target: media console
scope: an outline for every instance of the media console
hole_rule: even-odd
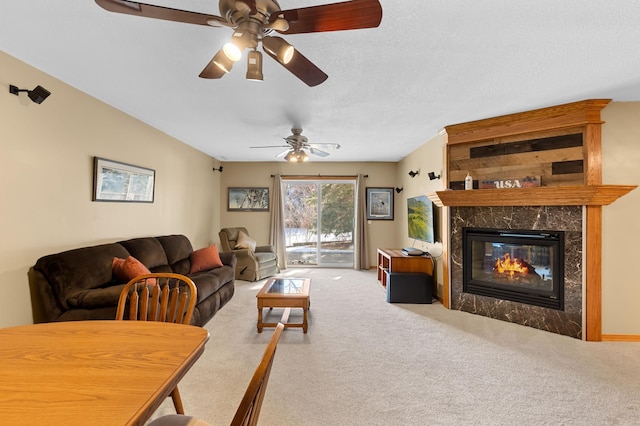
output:
[[[377,248],[377,279],[385,289],[387,285],[387,272],[414,272],[425,273],[433,277],[434,260],[427,254],[420,256],[403,254],[402,249],[383,249]]]

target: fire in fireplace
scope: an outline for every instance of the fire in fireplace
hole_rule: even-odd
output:
[[[560,310],[564,310],[564,231],[556,231],[504,230],[481,228],[463,228],[463,292]]]

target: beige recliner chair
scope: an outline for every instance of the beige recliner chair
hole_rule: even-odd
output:
[[[256,281],[271,276],[278,273],[277,258],[274,247],[270,245],[262,246],[256,246],[255,241],[250,238],[247,229],[243,227],[236,227],[232,228],[223,228],[219,233],[222,251],[226,253],[230,251],[236,253],[237,261],[235,275],[235,280]],[[242,247],[238,247],[239,243]]]

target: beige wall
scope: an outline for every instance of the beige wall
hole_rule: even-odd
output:
[[[640,335],[640,278],[636,269],[639,263],[638,246],[640,239],[640,221],[638,217],[638,209],[640,205],[640,187],[608,206],[603,206],[603,277],[602,281],[603,293],[603,334]],[[605,122],[603,126],[603,184],[640,185],[640,102],[615,103],[607,106],[602,113],[602,117]]]
[[[269,240],[270,212],[230,212],[226,211],[227,201],[227,187],[268,187],[273,191],[273,179],[271,175],[278,173],[282,175],[329,176],[354,176],[358,174],[364,174],[369,176],[366,180],[366,185],[370,187],[396,187],[396,163],[330,163],[326,162],[293,164],[282,161],[270,163],[224,163],[224,171],[222,175],[221,190],[222,194],[220,216],[221,227],[244,226],[259,244],[267,244]],[[369,256],[372,268],[376,264],[376,247],[396,247],[399,243],[396,231],[397,220],[373,220],[368,223],[369,239]],[[394,218],[399,214],[398,205],[394,204],[395,209]]]
[[[442,228],[441,223],[443,219],[442,209],[436,208],[437,216],[440,222],[436,226],[436,243],[432,244],[413,240],[408,238],[408,227],[406,199],[412,197],[426,194],[444,189],[443,169],[444,151],[444,139],[439,135],[427,141],[421,147],[414,151],[398,163],[397,180],[403,188],[402,192],[396,196],[396,212],[399,213],[397,223],[397,232],[400,239],[398,247],[412,246],[430,252],[436,262],[435,277],[437,285],[438,297],[442,300],[443,295],[442,278],[442,266],[445,259],[441,258],[443,237],[439,233]],[[434,172],[436,176],[441,175],[441,179],[429,180],[428,172]],[[408,172],[419,170],[420,174],[411,179]]]
[[[0,51],[0,115],[3,124],[0,129],[2,202],[0,206],[0,218],[2,222],[2,242],[0,251],[0,327],[32,323],[32,317],[27,272],[39,257],[68,249],[133,237],[179,233],[187,235],[195,246],[201,247],[213,240],[219,227],[218,207],[220,174],[211,170],[218,163],[212,158],[168,136],[5,54]],[[92,156],[97,156],[156,169],[155,203],[150,204],[92,202]],[[24,93],[17,97],[8,91],[9,84],[30,89],[40,84],[53,94],[40,105],[32,103]]]
[[[317,176],[322,175],[336,176],[364,174],[369,176],[366,180],[366,187],[396,187],[396,163],[351,163],[347,162],[335,163],[324,162],[293,164],[282,161],[270,163],[224,163],[224,170],[221,185],[222,196],[220,218],[221,227],[243,226],[247,228],[252,237],[260,244],[269,244],[270,212],[226,212],[227,187],[269,187],[272,191],[273,185],[272,174]],[[397,221],[376,220],[368,222],[371,267],[375,265],[376,247],[396,247],[400,242],[397,238],[396,227]],[[396,202],[394,216],[396,220],[400,211]]]

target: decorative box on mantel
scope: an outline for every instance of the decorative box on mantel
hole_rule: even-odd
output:
[[[604,185],[602,181],[602,160],[601,111],[611,101],[607,99],[593,99],[449,126],[442,131],[446,144],[446,168],[443,174],[447,189],[426,195],[437,205],[443,208],[443,251],[447,255],[443,267],[443,304],[450,308],[534,327],[591,341],[602,341],[602,208],[635,189],[637,185]],[[565,300],[560,309],[549,309],[467,292],[463,258],[464,250],[461,233],[467,227],[523,231],[544,230],[564,233],[566,241],[564,259],[567,264],[564,280]],[[523,176],[539,177],[539,187],[477,189],[485,182],[508,182]],[[473,190],[463,190],[466,176],[473,176]]]

